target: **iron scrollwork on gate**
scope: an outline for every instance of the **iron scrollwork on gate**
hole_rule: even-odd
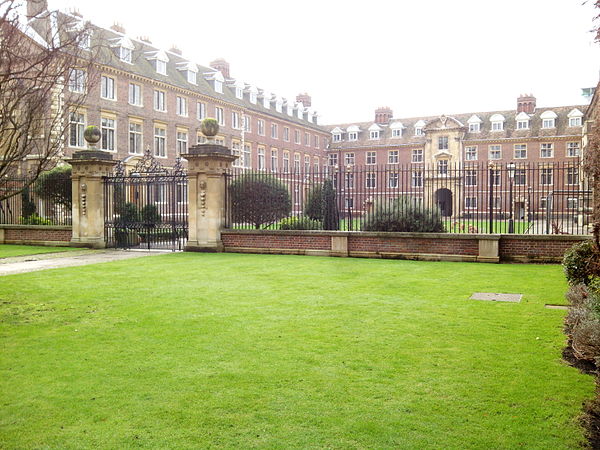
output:
[[[187,179],[182,159],[178,157],[172,170],[163,167],[147,148],[142,158],[127,172],[125,162],[120,162],[116,165],[112,175],[104,178],[105,209],[105,234],[107,245],[119,248],[137,248],[182,250],[188,237]]]

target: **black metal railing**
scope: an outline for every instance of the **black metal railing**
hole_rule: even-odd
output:
[[[446,232],[457,233],[579,234],[588,234],[591,211],[591,191],[579,163],[468,163],[457,165],[446,162],[433,166],[422,164],[374,166],[328,166],[319,171],[256,172],[235,168],[230,170],[226,178],[227,200],[227,227],[236,229],[251,228],[286,229],[320,228],[353,231],[372,229],[375,222],[380,223],[382,218],[405,214],[407,209],[421,216],[428,214],[438,218]],[[320,201],[315,200],[321,191]]]
[[[0,224],[45,225],[72,225],[71,189],[71,179],[55,180],[51,183],[41,183],[39,177],[36,182],[26,178],[7,178],[0,181],[0,204]]]

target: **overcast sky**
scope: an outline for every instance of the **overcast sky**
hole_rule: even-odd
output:
[[[74,6],[89,20],[105,28],[119,21],[131,36],[148,36],[156,46],[166,49],[177,44],[185,57],[205,66],[220,56],[230,63],[232,76],[289,99],[304,91],[312,96],[313,108],[319,112],[321,124],[373,120],[375,107],[390,106],[396,118],[517,108],[516,99],[520,93],[534,93],[539,107],[582,104],[581,88],[596,86],[600,72],[600,45],[593,42],[593,2],[581,0],[395,0],[391,1],[319,0],[286,1],[282,0],[170,1],[107,0],[99,1],[49,0],[49,7],[65,10]]]

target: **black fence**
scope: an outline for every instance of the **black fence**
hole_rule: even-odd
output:
[[[434,166],[422,164],[374,166],[327,166],[322,171],[296,172],[250,172],[234,168],[227,175],[227,228],[309,229],[336,229],[349,231],[372,230],[417,231],[410,223],[433,219],[434,229],[454,233],[582,234],[590,234],[591,192],[579,163],[502,163],[490,165],[486,163],[453,165],[443,161]]]
[[[26,178],[7,178],[0,181],[0,199],[5,198],[0,201],[0,224],[43,225],[72,225],[71,184],[71,177],[63,179],[53,179],[51,184],[40,182],[43,175],[34,182]]]

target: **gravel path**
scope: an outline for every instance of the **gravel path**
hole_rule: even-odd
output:
[[[159,251],[138,251],[114,250],[87,250],[24,256],[5,258],[0,258],[0,276],[16,274],[56,268],[70,267],[127,259],[157,255],[163,253]]]

